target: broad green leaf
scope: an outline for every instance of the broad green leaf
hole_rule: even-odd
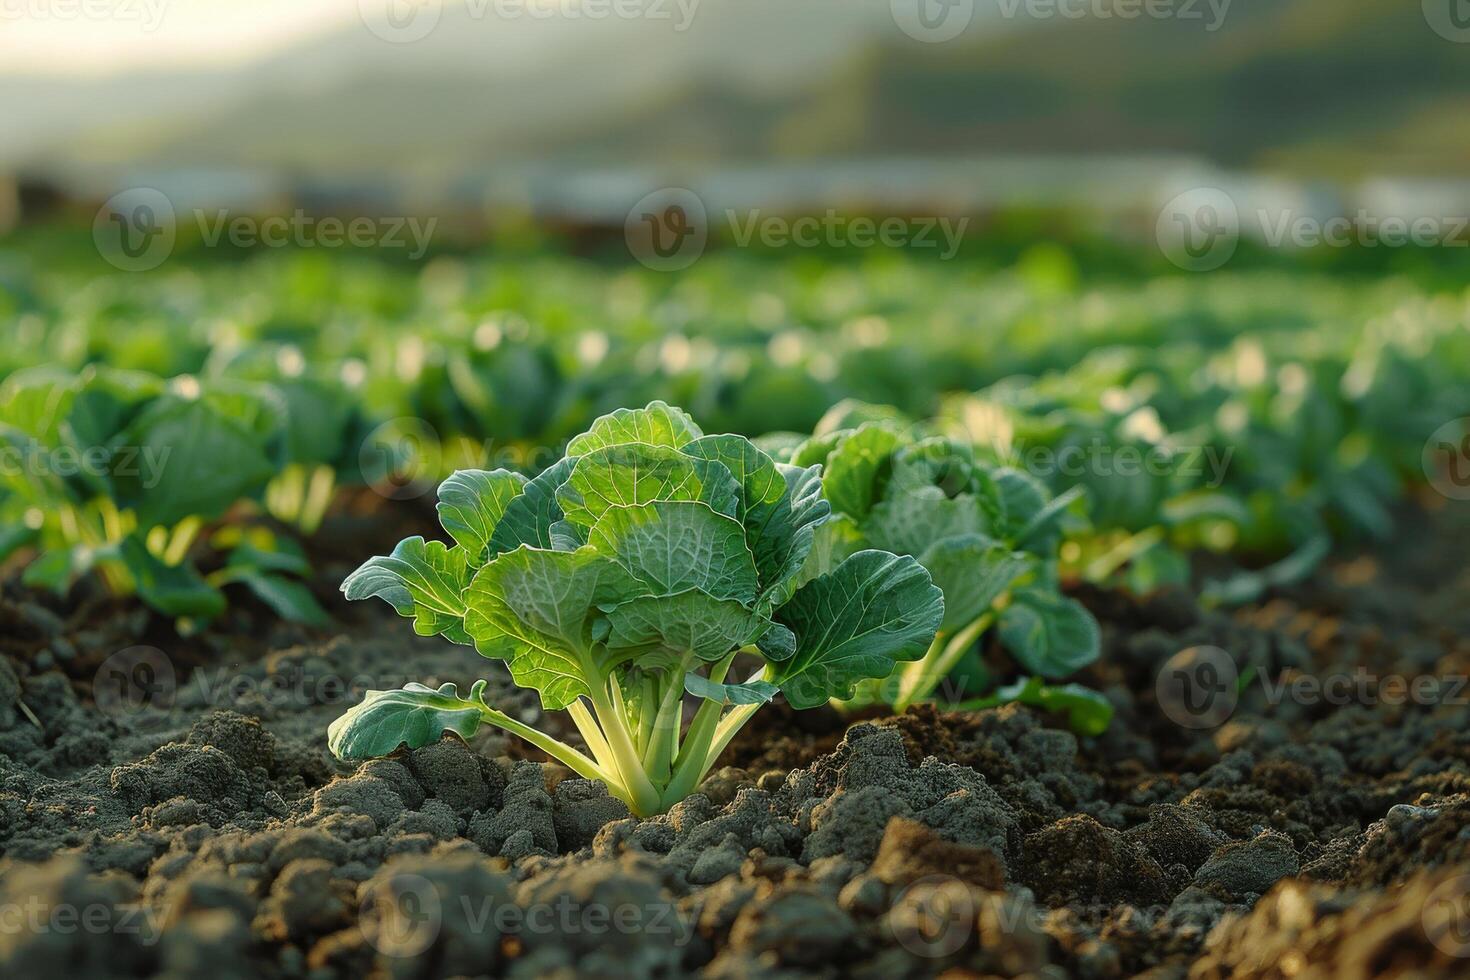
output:
[[[700,660],[713,661],[746,644],[765,631],[770,624],[737,600],[715,598],[697,589],[691,589],[674,595],[638,596],[607,608],[606,617],[612,629],[606,645],[616,655],[617,651],[654,645],[675,653],[693,652]]]
[[[513,550],[522,545],[546,549],[554,548],[551,527],[564,517],[556,498],[557,489],[566,481],[577,461],[573,456],[559,461],[526,484],[521,493],[510,501],[490,537],[486,560],[494,555]]]
[[[510,504],[524,489],[528,481],[522,474],[502,469],[492,470],[458,470],[439,486],[437,509],[441,525],[464,550],[471,567],[479,567],[487,558],[491,537]]]
[[[637,506],[608,508],[591,530],[587,541],[601,553],[619,562],[651,595],[671,595],[695,588],[716,599],[734,599],[747,604],[754,602],[759,587],[754,559],[746,545],[745,532],[740,522],[720,514],[699,501],[658,501]]]
[[[1058,527],[1064,516],[1074,503],[1086,495],[1085,487],[1073,486],[1046,502],[1044,506],[1031,517],[1023,528],[1016,533],[1013,543],[1018,547],[1025,547],[1043,553],[1054,552],[1061,534]]]
[[[328,748],[338,760],[349,761],[387,756],[401,747],[417,749],[438,741],[447,730],[466,740],[472,738],[481,723],[482,693],[486,682],[480,680],[472,688],[468,699],[459,697],[454,683],[446,683],[436,690],[420,683],[410,683],[400,690],[366,692],[365,698],[331,723],[328,729]]]
[[[746,539],[756,564],[763,598],[773,607],[782,605],[796,589],[804,565],[814,545],[816,529],[830,517],[831,507],[822,496],[821,467],[815,465],[805,468],[777,464],[785,489],[780,499],[771,504],[761,504],[750,509],[745,516]]]
[[[868,424],[839,440],[827,458],[823,481],[824,494],[834,511],[860,519],[865,518],[877,498],[877,483],[882,469],[901,442],[900,436],[889,428],[874,424]]]
[[[983,535],[969,534],[936,541],[918,558],[945,596],[945,618],[941,627],[946,634],[962,629],[990,609],[997,599],[1031,568],[1030,559]]]
[[[757,645],[762,655],[771,661],[784,661],[794,655],[796,647],[796,636],[790,629],[778,623],[774,623],[757,639]]]
[[[132,575],[139,597],[152,608],[171,616],[209,620],[221,614],[226,606],[225,597],[188,566],[170,566],[155,557],[137,537],[130,536],[118,544],[117,555]]]
[[[641,409],[619,409],[596,420],[587,432],[572,439],[567,448],[567,456],[582,456],[599,449],[635,443],[678,449],[700,438],[703,434],[688,414],[661,401],[654,401]]]
[[[70,547],[56,547],[45,550],[25,567],[21,577],[22,584],[29,588],[46,589],[63,595],[79,578],[87,573],[95,566],[98,556],[96,550],[82,545],[75,545]]]
[[[0,386],[0,421],[49,446],[57,444],[60,425],[70,411],[75,390],[75,376],[63,368],[53,365],[41,365],[12,372]]]
[[[1078,684],[1046,685],[1040,677],[1029,677],[996,689],[990,696],[966,702],[958,706],[961,711],[981,710],[1009,703],[1019,703],[1066,715],[1069,727],[1080,735],[1097,736],[1106,731],[1114,714],[1114,707],[1102,694]]]
[[[953,537],[980,533],[985,525],[977,498],[967,494],[951,499],[937,487],[926,486],[903,491],[876,504],[860,526],[869,546],[899,554],[920,554],[934,542]]]
[[[813,436],[791,449],[787,463],[792,466],[803,468],[814,466],[824,466],[833,450],[843,439],[852,434],[850,431],[837,431],[817,436]]]
[[[249,571],[234,576],[232,580],[243,584],[257,597],[285,619],[321,628],[329,627],[332,621],[306,586],[300,582],[280,575]]]
[[[1001,644],[1028,672],[1050,678],[1064,677],[1095,661],[1100,654],[1100,634],[1097,622],[1082,604],[1048,589],[1027,588],[1015,590],[1009,605],[1001,613],[997,629]]]
[[[552,550],[565,551],[574,551],[587,544],[589,529],[581,525],[562,519],[553,523],[550,528],[550,542]]]
[[[930,487],[939,489],[948,497],[955,497],[963,493],[973,493],[976,487],[977,469],[971,447],[940,437],[931,437],[898,449],[893,455],[892,473],[882,496],[892,498],[902,491]]]
[[[467,610],[462,594],[470,578],[465,550],[415,536],[402,540],[389,556],[379,556],[368,560],[344,581],[341,590],[350,601],[375,596],[388,602],[400,615],[413,618],[415,632],[421,635],[444,635],[453,642],[469,644],[463,621]]]
[[[929,646],[944,616],[944,599],[927,572],[914,558],[875,551],[864,551],[852,556],[831,572],[805,584],[779,612],[780,619],[797,635],[797,648],[792,658],[781,665],[774,679],[796,709],[815,707],[831,698],[846,699],[853,695],[856,684],[863,679],[887,677],[897,661],[917,660]]]
[[[734,517],[739,510],[741,490],[733,475],[722,464],[685,455],[677,450],[647,445],[622,445],[596,450],[579,458],[566,481],[557,491],[557,502],[567,519],[591,529],[606,510],[615,507],[631,507],[656,501],[702,501],[721,514]]]
[[[171,526],[188,517],[214,518],[236,501],[259,488],[277,471],[257,436],[203,400],[163,396],[149,405],[118,439],[134,458],[129,466],[115,452],[112,479],[119,504],[135,509],[140,527]]]
[[[82,450],[108,446],[118,432],[125,428],[148,401],[163,392],[163,382],[155,376],[144,372],[89,368],[81,377],[64,424],[73,445]]]
[[[721,704],[740,705],[752,705],[768,703],[779,691],[779,687],[766,681],[752,680],[739,684],[717,683],[704,676],[688,672],[685,676],[685,689],[689,694]]]
[[[773,460],[743,436],[731,434],[703,436],[680,449],[687,455],[722,464],[735,478],[741,489],[741,508],[735,516],[741,520],[753,508],[778,502],[786,492],[786,485]]]
[[[992,536],[1008,542],[1019,544],[1021,538],[1028,528],[1045,510],[1049,494],[1044,484],[1028,474],[1011,468],[1003,468],[994,472],[993,477],[998,490],[1002,507],[1001,525],[992,529]]]
[[[854,520],[846,515],[839,514],[830,516],[816,527],[812,545],[805,563],[793,583],[793,588],[832,570],[853,554],[865,549],[866,541]]]
[[[518,686],[537,689],[547,710],[561,709],[588,692],[589,669],[593,666],[593,621],[599,606],[610,606],[638,594],[637,585],[618,564],[589,546],[573,552],[542,550],[524,546],[497,556],[479,570],[464,593],[466,608],[464,627],[482,656],[505,660]]]
[[[340,385],[314,378],[297,377],[275,379],[270,385],[279,392],[285,406],[285,453],[288,461],[312,464],[333,462],[337,459],[354,412],[353,401]]]

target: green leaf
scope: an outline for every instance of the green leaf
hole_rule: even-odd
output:
[[[958,705],[960,710],[980,710],[1008,703],[1022,703],[1067,716],[1069,727],[1078,734],[1095,737],[1107,730],[1114,714],[1114,707],[1102,694],[1078,684],[1045,685],[1040,677],[1022,678],[1014,684],[1000,687],[990,696]]]
[[[867,515],[877,496],[877,481],[882,468],[901,441],[900,436],[889,428],[876,424],[868,424],[839,440],[827,458],[823,482],[824,493],[833,510],[860,519]]]
[[[510,501],[490,537],[486,559],[524,545],[547,549],[553,548],[552,527],[565,516],[555,498],[558,488],[565,483],[578,460],[574,457],[567,457],[548,468],[525,485],[521,493]]]
[[[774,461],[745,437],[732,434],[704,436],[682,447],[681,451],[687,455],[721,464],[733,475],[741,489],[741,508],[735,516],[742,521],[752,508],[778,503],[786,492],[786,485]]]
[[[1032,560],[983,535],[972,534],[948,538],[935,542],[918,558],[945,596],[945,617],[941,628],[946,634],[962,629],[990,609],[999,597],[1030,569]]]
[[[457,470],[439,486],[437,509],[442,526],[464,550],[470,565],[477,568],[487,560],[491,537],[509,505],[524,489],[528,481],[522,474],[502,469],[493,470]]]
[[[80,545],[68,547],[56,547],[45,550],[27,565],[22,574],[21,581],[26,587],[50,590],[58,594],[65,594],[77,580],[91,570],[96,562],[97,554],[94,549]]]
[[[1064,677],[1095,661],[1100,654],[1100,632],[1096,619],[1079,603],[1048,589],[1027,588],[1015,590],[1010,603],[1001,614],[997,628],[1001,644],[1028,672],[1050,678]]]
[[[1033,522],[1044,524],[1046,507],[1049,494],[1044,484],[1029,474],[1010,468],[1000,468],[992,474],[995,487],[999,494],[1000,512],[998,523],[992,528],[992,536],[1017,545],[1021,543],[1024,535],[1031,529]]]
[[[845,438],[852,433],[848,431],[838,431],[812,436],[791,449],[786,462],[793,466],[802,468],[825,465],[833,449]]]
[[[81,377],[64,424],[74,445],[82,450],[107,446],[120,431],[125,428],[147,402],[162,393],[164,385],[156,376],[142,372],[91,367]]]
[[[691,652],[701,660],[713,661],[750,642],[767,629],[769,623],[737,600],[716,598],[695,588],[674,595],[640,596],[607,607],[606,615],[612,629],[606,645],[612,652],[655,645],[664,650],[680,654]]]
[[[641,409],[619,409],[596,420],[587,432],[572,439],[567,448],[567,456],[582,456],[600,449],[635,443],[678,449],[700,438],[703,433],[688,414],[661,401],[654,401]]]
[[[565,707],[578,697],[589,693],[589,670],[593,665],[592,642],[593,621],[599,606],[611,606],[639,594],[637,585],[616,562],[589,546],[570,553],[523,547],[498,555],[477,572],[464,595],[466,606],[464,627],[482,656],[505,660],[517,685],[538,690],[544,707],[551,710]]]
[[[120,542],[116,550],[117,556],[132,574],[139,597],[151,607],[169,616],[194,618],[203,620],[212,619],[224,611],[226,604],[223,594],[211,586],[190,567],[182,565],[170,566],[157,559],[137,537],[129,536]]]
[[[567,519],[591,529],[606,510],[613,507],[630,507],[657,501],[702,501],[721,514],[734,518],[740,507],[741,490],[733,475],[721,464],[689,456],[672,449],[643,445],[622,445],[596,450],[579,458],[566,482],[557,491],[557,502]]]
[[[980,506],[975,497],[967,494],[950,499],[938,487],[927,486],[899,492],[894,498],[883,500],[874,506],[860,527],[870,546],[900,554],[920,554],[934,542],[957,536],[978,534],[984,527]]]
[[[781,664],[776,681],[796,709],[815,707],[831,698],[851,698],[857,681],[888,676],[897,661],[917,660],[929,646],[944,616],[943,596],[917,560],[877,551],[864,551],[852,556],[831,572],[805,584],[779,612],[780,619],[797,635],[797,648],[791,660]]]
[[[1015,534],[1014,543],[1016,547],[1028,547],[1039,552],[1053,552],[1057,544],[1059,522],[1075,502],[1085,497],[1086,489],[1080,486],[1074,486],[1046,502],[1042,508],[1033,514],[1024,526]]]
[[[721,704],[738,705],[754,705],[768,703],[781,690],[775,685],[761,680],[752,680],[737,684],[717,683],[699,674],[686,673],[684,683],[685,689],[689,694]]]
[[[787,601],[798,585],[798,578],[815,542],[815,532],[831,514],[830,504],[822,497],[821,468],[815,465],[805,468],[777,464],[785,487],[782,497],[773,504],[759,504],[748,511],[745,518],[746,540],[756,563],[762,595],[771,606],[778,606]]]
[[[303,583],[280,575],[266,574],[252,571],[239,574],[232,579],[244,585],[257,597],[285,619],[321,628],[330,627],[332,620]]]
[[[738,521],[717,513],[699,501],[658,501],[637,506],[608,508],[589,533],[588,542],[601,553],[615,559],[652,595],[671,595],[695,588],[717,599],[734,599],[747,604],[755,602],[758,585],[755,561],[746,545],[744,528]]]
[[[444,635],[453,642],[469,644],[463,621],[467,609],[462,594],[469,580],[469,570],[465,550],[415,536],[401,541],[390,556],[373,557],[347,577],[341,588],[347,599],[354,600],[375,596],[385,600],[402,616],[413,618],[415,632],[421,635]]]
[[[119,504],[135,509],[140,527],[171,526],[188,517],[214,518],[242,497],[260,488],[277,471],[257,436],[204,401],[165,396],[151,403],[118,438],[132,456],[131,466],[115,452],[112,481]]]
[[[816,527],[811,549],[803,566],[793,583],[793,588],[832,570],[849,557],[865,548],[866,542],[855,521],[846,515],[839,514],[830,516]]]
[[[790,629],[778,623],[773,623],[757,641],[757,646],[762,654],[769,660],[778,662],[790,659],[794,655],[796,647],[796,636]]]
[[[437,742],[447,730],[466,740],[472,738],[481,723],[482,692],[486,682],[480,680],[472,688],[469,699],[459,698],[455,683],[446,683],[436,690],[418,683],[410,683],[398,691],[367,691],[364,701],[354,706],[334,721],[328,728],[328,748],[337,759],[347,761],[386,756],[401,747],[415,749]]]

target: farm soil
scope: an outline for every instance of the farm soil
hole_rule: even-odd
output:
[[[324,728],[369,684],[468,682],[497,669],[460,647],[416,637],[384,607],[332,605],[342,631],[330,637],[280,623],[245,605],[207,632],[183,642],[135,606],[80,596],[61,602],[6,584],[0,609],[0,972],[7,976],[335,977],[548,976],[996,976],[1111,977],[1465,976],[1470,970],[1470,692],[1454,686],[1470,672],[1470,511],[1444,507],[1410,514],[1393,543],[1333,560],[1308,582],[1233,611],[1207,611],[1177,590],[1139,599],[1091,589],[1079,593],[1104,623],[1104,658],[1080,680],[1106,692],[1118,714],[1105,736],[1078,739],[1058,720],[1021,706],[947,715],[928,707],[852,723],[833,712],[762,711],[700,793],[660,817],[638,821],[603,791],[494,731],[359,765],[336,764],[325,751]],[[1185,728],[1155,691],[1160,670],[1181,649],[1219,646],[1240,670],[1238,705],[1219,727]],[[363,545],[318,555],[324,600]],[[536,700],[498,677],[489,696],[532,721]],[[1305,684],[1346,677],[1319,698]]]

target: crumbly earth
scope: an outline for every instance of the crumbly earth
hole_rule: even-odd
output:
[[[0,975],[88,977],[807,976],[1316,977],[1470,975],[1470,691],[1454,687],[1470,670],[1470,570],[1463,561],[1468,515],[1442,507],[1383,550],[1339,558],[1308,583],[1236,611],[1205,611],[1179,591],[1138,599],[1090,590],[1081,594],[1104,622],[1105,656],[1083,679],[1116,704],[1115,725],[1101,738],[1077,738],[1058,720],[1021,706],[947,715],[926,707],[851,724],[832,713],[766,709],[699,793],[660,817],[638,821],[604,791],[492,731],[359,765],[336,764],[325,750],[324,727],[367,685],[471,680],[497,671],[461,648],[417,637],[383,609],[336,606],[341,634],[318,636],[247,611],[185,643],[132,607],[49,601],[9,584],[0,603]],[[1216,729],[1182,728],[1159,701],[1154,680],[1174,653],[1201,644],[1228,650],[1244,676],[1235,712]],[[1363,687],[1360,676],[1440,679],[1435,697],[1398,697],[1388,683]],[[1301,678],[1353,678],[1344,703],[1292,693]],[[499,677],[499,704],[534,720],[536,701]],[[323,593],[341,570],[323,562]]]

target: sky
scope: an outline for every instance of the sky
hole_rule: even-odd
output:
[[[388,0],[0,0],[0,73],[68,75],[107,74],[118,70],[189,68],[250,60],[269,50],[359,16],[359,6]]]

